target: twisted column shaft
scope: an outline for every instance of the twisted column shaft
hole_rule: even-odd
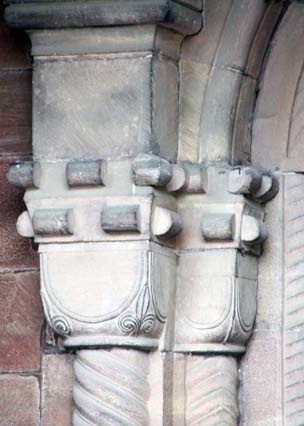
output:
[[[238,381],[238,376],[237,363],[234,358],[225,356],[215,356],[211,357],[199,356],[187,356],[186,393],[187,397],[186,410],[186,426],[237,426],[238,422],[238,407],[237,403]]]
[[[75,380],[73,391],[74,405],[73,426],[146,426],[150,424],[147,403],[149,396],[149,385],[147,377],[149,372],[149,361],[147,355],[138,351],[123,349],[114,349],[112,350],[84,350],[78,351],[74,362]]]

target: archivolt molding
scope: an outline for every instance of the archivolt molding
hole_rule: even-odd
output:
[[[293,2],[289,7],[284,16],[273,41],[260,85],[260,90],[254,115],[252,149],[252,159],[254,163],[264,167],[286,171],[302,171],[303,145],[303,133],[302,129],[303,115],[303,77],[304,57],[302,48],[304,40],[304,9],[301,3]]]
[[[228,161],[235,165],[240,164],[250,164],[251,156],[251,126],[256,96],[257,84],[264,56],[271,36],[283,7],[283,1],[270,1],[230,0],[224,2],[220,0],[206,0],[204,13],[205,25],[203,29],[199,34],[184,42],[180,64],[181,80],[180,137],[179,153],[180,159],[194,161]]]

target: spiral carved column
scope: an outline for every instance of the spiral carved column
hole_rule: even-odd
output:
[[[150,424],[147,403],[149,399],[149,384],[148,380],[149,370],[149,359],[145,354],[138,351],[130,350],[84,350],[78,351],[74,362],[75,380],[73,395],[75,407],[73,421],[74,426],[94,425],[113,426],[144,426]]]
[[[222,424],[226,426],[235,426],[238,422],[238,409],[237,402],[238,380],[238,371],[237,362],[233,357],[217,356],[187,356],[186,385],[187,402],[186,407],[186,425],[190,426]]]

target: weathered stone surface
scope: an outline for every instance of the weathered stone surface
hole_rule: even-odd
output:
[[[253,126],[252,156],[255,164],[268,168],[274,169],[278,167],[285,170],[296,171],[303,171],[303,133],[302,129],[303,117],[303,61],[302,48],[304,40],[304,9],[301,3],[293,2],[288,9],[279,28],[272,46],[263,77],[257,102]]]
[[[159,238],[170,238],[175,236],[181,231],[182,227],[182,222],[180,216],[175,212],[171,210],[165,209],[157,206],[154,213],[154,217],[152,227],[152,232]]]
[[[175,350],[179,352],[244,353],[245,345],[251,334],[256,313],[257,281],[257,262],[255,258],[250,256],[244,257],[234,249],[207,250],[194,253],[190,250],[179,255],[177,278],[176,313],[175,322]]]
[[[134,181],[136,185],[143,186],[151,185],[154,186],[164,186],[169,183],[172,176],[172,165],[166,160],[154,155],[144,154],[142,155],[138,155],[134,160],[133,165]]]
[[[129,157],[142,152],[153,152],[169,159],[175,159],[177,154],[177,72],[176,65],[162,60],[153,60],[151,55],[145,52],[106,57],[101,55],[96,61],[85,57],[73,62],[64,60],[36,62],[34,77],[34,115],[33,119],[34,159],[49,159],[114,158]],[[168,96],[163,96],[163,89],[168,90]],[[163,112],[156,111],[161,106]],[[38,144],[43,139],[45,144]],[[151,76],[151,66],[154,70]]]
[[[124,0],[124,2],[120,7],[120,14],[117,13],[117,0],[110,0],[105,3],[100,1],[88,1],[84,4],[80,3],[76,9],[70,1],[62,1],[57,5],[53,4],[48,1],[42,2],[37,6],[35,0],[31,2],[20,2],[15,1],[9,1],[5,13],[6,22],[10,25],[17,28],[37,28],[41,29],[48,28],[60,28],[128,25],[158,23],[165,25],[184,34],[193,34],[200,30],[202,23],[202,19],[201,14],[187,7],[188,3],[187,1],[182,2],[185,6],[176,1],[159,0],[152,2],[148,0]],[[195,2],[196,9],[201,9],[202,5]]]
[[[102,160],[96,160],[94,161],[72,161],[67,164],[67,168],[66,172],[67,176],[67,181],[70,187],[92,186],[103,185],[104,176],[106,165]]]
[[[42,209],[35,212],[33,218],[33,227],[35,232],[39,235],[50,235],[54,234],[63,235],[68,235],[73,234],[72,217],[73,213],[71,209]]]
[[[204,216],[202,220],[202,233],[205,240],[233,240],[234,236],[234,222],[235,218],[234,215],[228,214],[210,214]]]
[[[237,194],[251,194],[257,192],[260,187],[262,183],[262,174],[258,171],[253,168],[249,167],[245,167],[243,168],[237,168],[229,173],[229,192]]]
[[[210,424],[214,423],[222,424],[226,426],[236,426],[238,423],[238,405],[237,401],[238,377],[237,363],[235,359],[230,357],[216,356],[211,357],[203,356],[187,356],[185,361],[186,363],[186,375],[185,392],[187,396],[186,401],[186,425],[191,426],[197,424]]]
[[[31,70],[19,70],[3,71],[0,76],[0,107],[1,111],[0,120],[0,151],[14,154],[31,152],[31,121],[32,115],[31,102],[32,88],[31,90],[32,74]],[[14,100],[12,103],[12,96]]]
[[[282,376],[284,377],[283,384],[283,408],[284,422],[291,426],[295,426],[304,422],[304,414],[302,408],[304,401],[304,374],[302,363],[304,352],[303,321],[303,315],[304,307],[303,298],[304,284],[303,273],[304,249],[302,243],[302,234],[304,227],[304,223],[302,214],[303,208],[302,204],[304,199],[304,179],[302,174],[292,174],[284,176],[284,222],[283,226],[284,232],[284,253],[283,276],[284,283],[283,306],[283,316],[282,357],[283,367]]]
[[[282,366],[282,301],[283,295],[282,270],[282,262],[284,250],[281,225],[283,220],[283,194],[281,190],[274,200],[266,205],[266,223],[269,233],[269,237],[264,246],[264,252],[259,261],[259,271],[258,280],[259,284],[258,293],[257,316],[253,335],[241,364],[241,375],[242,387],[240,395],[242,408],[242,419],[241,424],[245,426],[282,426],[282,389],[283,383]],[[285,185],[280,181],[281,188]]]
[[[184,44],[180,63],[181,79],[180,137],[179,159],[197,161],[198,158],[213,161],[233,158],[234,163],[249,161],[248,150],[250,143],[250,122],[255,100],[255,93],[256,81],[261,65],[270,35],[278,17],[282,6],[271,2],[267,4],[261,0],[253,2],[247,0],[235,2],[231,1],[212,0],[206,1],[204,14],[207,23],[201,32],[196,36],[188,39]],[[199,138],[201,146],[199,155],[197,149],[197,142]]]
[[[35,233],[30,215],[29,215],[28,211],[24,211],[18,218],[16,224],[16,229],[19,235],[23,237],[32,238],[34,237]]]
[[[101,213],[101,226],[105,232],[140,232],[139,213],[139,206],[133,205],[128,206],[105,207]]]
[[[19,161],[21,162],[11,163],[9,166],[8,172],[6,176],[8,182],[12,185],[23,189],[30,188],[34,186],[33,175],[33,162],[29,161],[23,162]]]
[[[72,389],[74,376],[72,363],[73,361],[73,356],[63,354],[61,355],[51,354],[42,356],[42,378],[41,401],[41,426],[70,426],[72,421]]]
[[[0,422],[1,426],[40,426],[40,421],[39,402],[40,398],[38,378],[32,376],[4,375],[0,375]]]
[[[0,236],[0,270],[17,270],[38,267],[38,256],[31,247],[30,241],[22,238],[16,233],[16,223],[18,216],[24,209],[24,205],[22,201],[22,192],[19,190],[10,186],[5,177],[8,169],[9,164],[13,159],[1,159],[0,164],[0,185],[1,189],[0,196],[0,215],[1,219]]]
[[[40,348],[41,331],[43,320],[41,301],[39,291],[39,273],[25,272],[24,273],[6,274],[0,274],[0,320],[1,324],[0,339],[0,371],[5,371],[9,372],[18,371],[38,371],[40,368]]]
[[[42,31],[36,30],[28,31],[32,43],[31,50],[33,56],[54,56],[59,55],[68,56],[73,55],[114,53],[123,52],[153,51],[159,54],[164,55],[174,60],[178,59],[180,55],[180,46],[183,39],[182,35],[163,28],[156,25],[147,25],[141,26],[138,25],[134,26],[106,27],[99,28],[64,30],[46,30]]]
[[[123,346],[156,349],[159,345],[167,318],[171,313],[170,301],[173,297],[176,273],[176,256],[171,250],[152,243],[136,243],[119,241],[115,243],[87,244],[45,244],[40,246],[41,256],[41,292],[47,319],[56,332],[65,337],[66,347],[89,346]],[[102,275],[100,272],[102,264]]]
[[[73,396],[75,407],[73,418],[73,425],[79,426],[84,422],[101,422],[101,424],[123,424],[134,423],[143,426],[150,424],[149,419],[149,415],[147,403],[150,396],[150,389],[148,378],[150,368],[148,355],[138,351],[122,349],[113,349],[111,350],[86,350],[78,351],[76,357],[74,365],[76,381],[73,390]]]

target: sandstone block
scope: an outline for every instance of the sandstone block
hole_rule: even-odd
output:
[[[8,274],[0,274],[0,321],[1,325],[0,330],[0,371],[10,372],[13,371],[38,371],[40,368],[40,345],[41,329],[43,321],[41,302],[39,292],[39,275],[35,272],[24,272],[26,273]]]

